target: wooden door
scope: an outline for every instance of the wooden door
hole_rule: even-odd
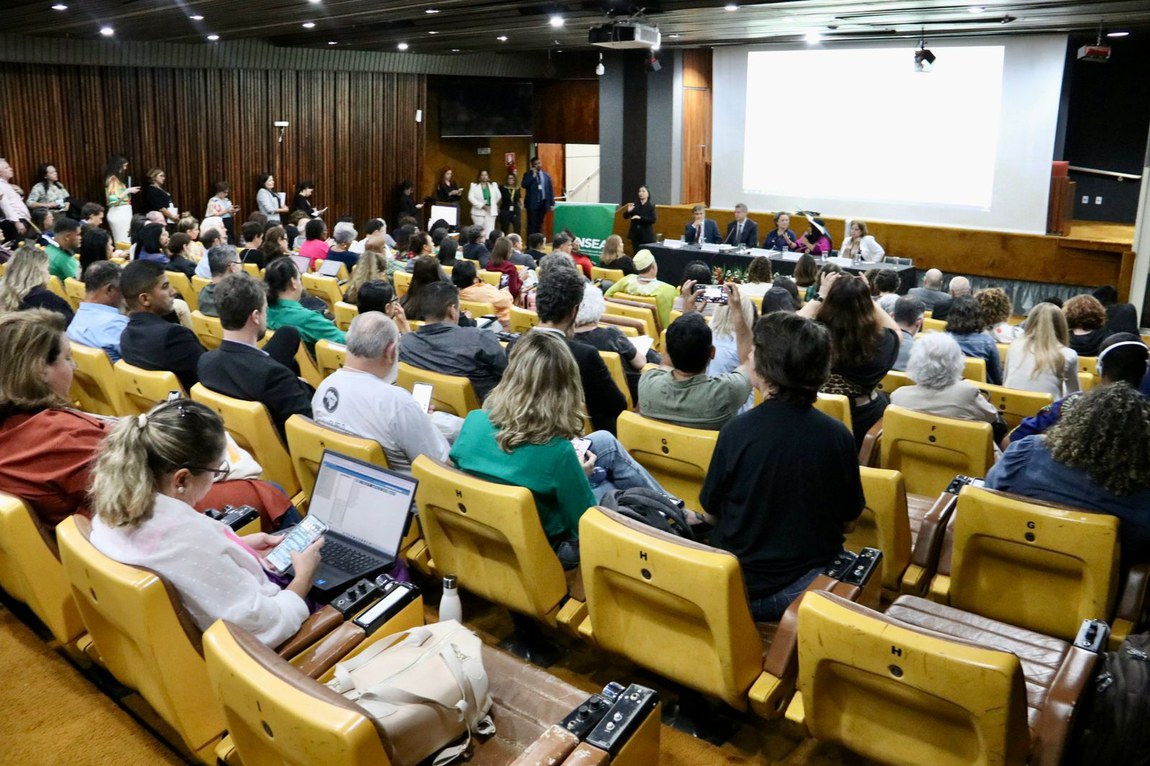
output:
[[[712,106],[711,77],[711,50],[697,50],[684,52],[683,100],[682,169],[682,190],[681,203],[686,204],[702,203],[710,205],[711,124]]]

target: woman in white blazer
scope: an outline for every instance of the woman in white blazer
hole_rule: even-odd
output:
[[[869,235],[865,222],[859,221],[851,221],[848,234],[842,246],[838,256],[868,262],[877,262],[881,260],[885,253],[884,249],[877,242],[874,236]]]
[[[471,215],[473,224],[482,228],[485,237],[494,230],[498,216],[501,197],[498,185],[491,182],[487,170],[480,170],[476,182],[470,184],[468,199],[472,206]]]

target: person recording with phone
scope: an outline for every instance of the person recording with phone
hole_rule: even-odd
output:
[[[290,553],[295,577],[283,588],[270,578],[263,559],[284,537],[260,533],[238,538],[228,526],[196,511],[193,506],[210,491],[216,477],[229,471],[223,422],[215,412],[193,401],[180,399],[159,405],[146,414],[121,419],[111,431],[94,468],[90,495],[93,514],[90,543],[114,561],[151,569],[173,585],[196,625],[203,631],[218,619],[225,619],[248,631],[273,648],[295,634],[309,614],[307,595],[320,562],[321,537],[304,550]]]
[[[791,251],[798,248],[796,235],[790,228],[790,216],[786,213],[779,213],[774,217],[775,229],[767,234],[763,247],[768,250],[779,251]]]

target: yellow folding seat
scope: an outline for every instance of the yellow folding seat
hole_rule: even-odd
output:
[[[345,302],[341,300],[336,303],[333,310],[333,313],[336,325],[345,332],[349,331],[352,320],[359,314],[357,305]]]
[[[1000,361],[1005,365],[1010,347],[1010,344],[996,343],[999,354]]]
[[[148,412],[154,406],[167,400],[170,393],[174,391],[182,397],[187,397],[175,373],[168,371],[149,371],[129,364],[122,359],[113,364],[113,369],[116,383],[124,397],[125,410],[119,415],[136,415]]]
[[[496,314],[496,310],[493,304],[485,302],[462,300],[461,298],[460,303],[460,311],[466,311],[474,318],[478,318],[483,316]]]
[[[650,419],[633,412],[621,412],[617,422],[617,437],[630,455],[648,471],[666,491],[682,499],[689,510],[701,510],[699,494],[717,442],[718,431],[688,428]]]
[[[68,295],[61,280],[54,275],[49,277],[49,280],[47,286],[50,291],[59,297],[65,300],[68,300]]]
[[[1050,394],[1018,390],[986,383],[976,383],[978,387],[992,404],[997,408],[1008,426],[1012,429],[1018,426],[1024,418],[1036,415],[1041,408],[1053,402],[1055,398]]]
[[[469,379],[461,376],[451,376],[420,369],[401,361],[398,366],[397,385],[411,392],[414,383],[421,382],[433,385],[432,401],[436,410],[464,417],[471,411],[480,408],[480,404]]]
[[[336,273],[333,277],[341,282],[349,280],[349,273],[347,265],[341,261]],[[326,263],[328,259],[320,258],[315,259],[313,271],[318,274],[322,266]]]
[[[947,321],[935,319],[928,317],[924,317],[923,321],[922,332],[936,331],[939,332],[945,332],[947,323]]]
[[[325,379],[337,370],[343,367],[346,360],[347,350],[345,345],[335,343],[321,338],[315,345],[316,359],[316,366],[321,377]]]
[[[644,304],[640,301],[630,301],[634,296],[625,296],[625,300],[614,297],[605,300],[605,316],[612,315],[639,320],[643,326],[643,333],[653,338],[660,338],[660,329],[656,311],[653,303],[649,306]]]
[[[395,296],[400,297],[405,296],[411,283],[412,275],[401,270],[392,273],[392,279],[395,289]]]
[[[329,311],[334,312],[335,304],[342,301],[343,296],[338,279],[318,274],[307,273],[300,276],[304,288],[311,296],[323,300]]]
[[[534,311],[518,307],[513,305],[510,310],[510,331],[523,333],[528,331],[538,324],[539,320],[538,314]]]
[[[262,477],[280,485],[289,497],[294,497],[300,490],[300,485],[293,468],[291,459],[274,426],[266,407],[261,403],[236,399],[213,391],[198,383],[191,389],[191,398],[213,410],[222,418],[225,427],[239,446],[250,452],[263,469]]]
[[[910,563],[914,541],[904,480],[901,472],[862,466],[859,472],[867,505],[846,537],[846,548],[856,551],[869,546],[883,551],[880,567],[883,595],[892,600],[900,591],[903,575]]]
[[[878,385],[878,389],[889,395],[899,388],[905,386],[911,386],[915,384],[905,372],[890,370]]]
[[[1086,391],[1090,390],[1099,385],[1101,381],[1100,377],[1097,373],[1097,356],[1088,357],[1084,356],[1079,356],[1078,361],[1078,370],[1080,386],[1081,390]]]
[[[82,280],[69,277],[64,280],[63,285],[67,299],[73,311],[77,311],[80,305],[86,297],[86,288]]]
[[[211,279],[203,277],[194,274],[191,278],[191,285],[197,296],[199,295],[203,288],[211,284]]]
[[[179,295],[188,305],[193,312],[198,309],[198,291],[194,290],[188,277],[183,272],[169,271],[165,271],[166,275],[172,288],[176,290]]]
[[[300,376],[310,385],[314,388],[318,388],[322,384],[323,377],[315,359],[308,350],[305,344],[301,342],[298,347],[295,357],[296,362],[300,370]]]
[[[81,411],[113,417],[128,414],[130,410],[116,377],[111,360],[104,350],[73,343],[71,347],[72,355],[76,365],[72,388],[72,395]]]
[[[477,273],[478,277],[486,283],[497,288],[499,287],[502,277],[504,276],[502,272],[479,269]]]
[[[995,460],[991,424],[934,416],[891,405],[884,411],[880,447],[882,468],[901,471],[906,481],[907,491],[917,494],[936,496],[947,487],[956,475],[963,474],[974,477],[984,477]]]
[[[256,263],[243,263],[242,266],[244,271],[254,278],[259,279],[263,279],[263,270],[260,269]]]
[[[986,360],[982,358],[964,357],[964,368],[962,377],[967,380],[982,383],[987,382],[987,369]]]
[[[820,392],[814,405],[816,409],[844,423],[848,430],[853,430],[853,426],[850,405],[850,401],[846,396],[837,394],[825,394]],[[756,388],[756,405],[761,399],[761,395]]]
[[[626,401],[626,405],[628,410],[634,411],[635,407],[631,394],[624,369],[623,362],[619,354],[615,352],[600,351],[600,355],[607,367],[615,384],[623,394]]]
[[[192,312],[191,316],[192,330],[205,348],[211,350],[218,348],[223,342],[223,330],[221,320],[217,317],[208,316],[197,310]]]
[[[625,276],[623,269],[616,269],[598,266],[593,265],[591,269],[591,276],[592,280],[607,280],[613,282],[617,282]]]

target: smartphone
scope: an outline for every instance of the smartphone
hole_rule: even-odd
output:
[[[576,452],[579,461],[582,462],[591,445],[590,440],[582,437],[576,437],[571,440]]]
[[[418,382],[413,384],[412,395],[424,412],[430,414],[433,391],[433,385],[431,384]]]
[[[702,297],[705,302],[709,303],[713,303],[721,305],[727,305],[728,301],[727,294],[721,285],[718,286],[712,285],[703,287],[703,293]]]
[[[279,574],[286,572],[291,566],[291,552],[304,550],[323,534],[328,528],[326,524],[313,516],[309,516],[290,530],[285,538],[265,557],[269,567]]]

